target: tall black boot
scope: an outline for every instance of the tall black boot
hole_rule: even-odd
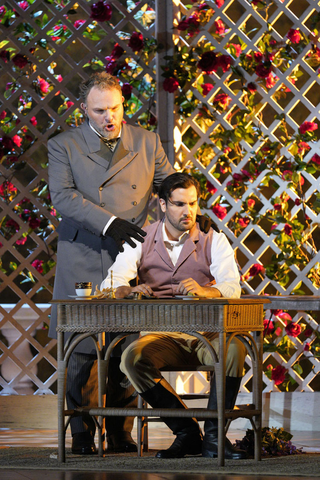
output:
[[[202,456],[214,458],[218,456],[218,419],[213,419],[211,420],[206,420],[204,424],[204,436],[202,450]],[[226,383],[225,408],[229,410],[233,409],[240,386],[242,377],[232,377],[226,376]],[[225,458],[230,459],[242,459],[247,457],[246,451],[234,448],[228,438],[225,439]],[[212,377],[211,386],[208,404],[208,409],[217,410],[217,398],[215,377]]]
[[[162,450],[157,453],[155,457],[162,458],[181,458],[188,454],[191,455],[197,455],[201,454],[202,448],[202,435],[198,424],[195,419],[187,418],[164,417],[162,419],[165,423],[172,431],[176,436],[176,438],[171,446],[166,450]],[[187,408],[180,398],[163,377],[154,387],[140,394],[144,400],[150,404],[154,408]]]

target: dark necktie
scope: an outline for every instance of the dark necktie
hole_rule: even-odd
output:
[[[117,145],[119,138],[112,139],[108,139],[101,137],[103,142],[105,143],[112,152],[114,151]]]

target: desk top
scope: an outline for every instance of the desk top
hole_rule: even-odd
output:
[[[181,332],[204,331],[208,332],[263,331],[263,304],[270,301],[264,297],[245,299],[229,299],[225,298],[209,299],[197,299],[190,297],[190,300],[176,299],[145,299],[141,300],[125,299],[79,300],[75,299],[65,300],[53,300],[52,303],[58,304],[58,322],[57,331],[66,332],[92,332],[97,333],[105,331],[120,332],[161,331],[177,331]]]

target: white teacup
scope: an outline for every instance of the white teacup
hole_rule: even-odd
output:
[[[78,282],[76,283],[75,284],[75,289],[77,296],[90,296],[92,291],[92,282]]]

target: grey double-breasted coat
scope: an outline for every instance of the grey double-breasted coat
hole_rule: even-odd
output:
[[[159,186],[162,180],[174,171],[168,160],[161,144],[159,136],[142,128],[123,124],[120,141],[114,153],[110,152],[86,122],[80,126],[62,133],[48,141],[49,168],[49,186],[52,203],[62,218],[57,230],[59,234],[56,274],[53,299],[67,299],[69,295],[75,295],[74,283],[82,281],[91,281],[94,289],[104,279],[118,252],[116,245],[112,238],[102,235],[103,229],[113,215],[119,217],[142,227],[145,223],[147,217],[148,201],[154,185]],[[52,308],[49,335],[54,337],[56,328],[56,311]],[[83,351],[91,350],[91,342],[87,342],[87,347],[83,346]]]

